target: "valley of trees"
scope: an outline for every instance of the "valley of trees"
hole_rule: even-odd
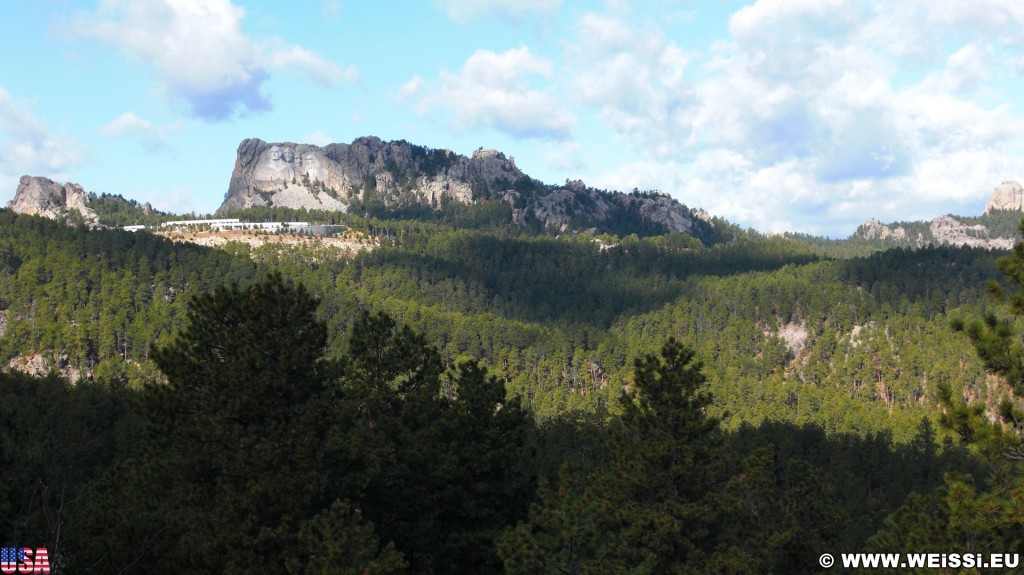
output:
[[[82,573],[639,573],[817,573],[819,554],[864,551],[1016,552],[1021,538],[1020,405],[1024,359],[1016,316],[1023,309],[1024,255],[945,247],[876,251],[797,237],[767,238],[722,225],[701,235],[552,235],[510,227],[483,211],[461,212],[475,223],[330,216],[379,240],[377,248],[348,259],[331,259],[309,249],[235,246],[224,251],[171,242],[150,234],[78,228],[0,211],[0,346],[5,364],[50,368],[50,375],[0,374],[0,513],[4,542],[49,548],[55,572]]]

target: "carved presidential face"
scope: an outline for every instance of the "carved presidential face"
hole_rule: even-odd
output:
[[[275,145],[270,147],[268,151],[268,155],[271,161],[276,161],[280,160],[282,155],[280,146]]]
[[[286,148],[282,150],[281,156],[284,161],[289,163],[293,163],[295,158],[294,154],[294,150],[290,148]]]

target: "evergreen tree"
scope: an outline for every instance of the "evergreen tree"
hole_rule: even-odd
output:
[[[715,498],[726,455],[717,420],[705,413],[711,399],[705,388],[705,378],[692,352],[671,338],[663,347],[660,357],[649,355],[636,361],[633,387],[621,397],[622,417],[614,423],[608,447],[608,464],[577,472],[571,467],[563,468],[558,486],[547,486],[527,521],[508,533],[502,541],[501,552],[509,573],[677,573],[705,571],[714,552],[715,527],[719,513]]]
[[[960,319],[953,320],[953,328],[958,331],[965,331],[987,368],[1004,378],[1018,398],[1024,395],[1024,331],[1018,321],[1024,313],[1024,242],[1017,242],[1011,254],[997,260],[996,264],[1009,288],[992,279],[986,284],[989,295],[996,301],[1004,305],[1004,314],[1001,318],[993,312],[986,313],[983,318],[966,323]],[[998,414],[1002,422],[994,423],[983,416],[987,406],[965,404],[954,399],[948,384],[940,388],[940,397],[947,408],[943,421],[989,457],[1001,457],[1014,461],[1024,461],[1024,406],[1019,399],[1004,397],[999,405]],[[1024,235],[1024,219],[1017,228]]]
[[[408,561],[411,573],[500,573],[494,540],[499,532],[523,516],[532,489],[530,441],[532,422],[516,400],[507,400],[503,384],[473,360],[462,364],[448,382],[443,378],[439,353],[408,326],[400,328],[388,315],[366,313],[352,326],[346,355],[342,361],[342,393],[359,414],[358,428],[370,429],[382,446],[380,472],[368,485],[365,501],[368,517],[393,540]]]
[[[336,368],[323,358],[327,330],[315,317],[316,301],[302,286],[290,286],[278,275],[247,288],[225,287],[192,300],[185,329],[170,345],[153,350],[153,356],[168,380],[147,389],[143,408],[151,423],[145,447],[138,457],[112,472],[99,490],[95,528],[101,541],[91,549],[98,556],[82,557],[80,567],[113,572],[132,567],[146,573],[251,573],[260,571],[345,573],[361,571],[374,564],[383,572],[396,572],[403,563],[392,546],[381,547],[370,526],[338,499],[358,495],[372,470],[372,450],[363,446],[353,455],[348,432],[353,418],[344,411],[335,386]],[[326,565],[324,554],[346,560]]]

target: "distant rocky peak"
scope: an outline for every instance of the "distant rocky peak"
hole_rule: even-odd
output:
[[[1006,180],[994,189],[993,193],[988,200],[985,207],[984,213],[988,214],[995,210],[1011,210],[1024,211],[1024,189],[1019,182],[1012,180]]]
[[[40,216],[70,223],[75,219],[74,213],[88,226],[95,227],[99,225],[99,218],[96,212],[89,207],[89,196],[79,184],[73,183],[61,184],[45,177],[36,177],[25,175],[20,178],[14,199],[7,203],[6,208],[20,214]]]
[[[517,170],[513,156],[507,156],[498,150],[481,148],[473,152],[471,160],[478,162],[497,162],[502,164],[505,169]]]
[[[869,219],[859,226],[854,236],[869,240],[886,240],[891,239],[897,241],[902,241],[907,239],[907,235],[905,229],[901,227],[890,227],[875,219]]]
[[[662,230],[668,232],[691,232],[694,216],[690,209],[661,193],[629,194],[599,191],[587,187],[580,181],[566,181],[565,187],[549,186],[522,173],[513,157],[494,149],[480,148],[467,157],[445,149],[431,149],[401,140],[386,142],[374,136],[356,138],[351,144],[330,144],[322,147],[285,142],[272,144],[258,139],[246,139],[240,144],[226,199],[216,213],[220,215],[255,206],[272,206],[334,211],[367,210],[367,206],[408,207],[414,203],[440,210],[446,201],[468,204],[490,201],[505,202],[511,209],[511,221],[528,227],[540,223],[545,229],[564,230],[573,227],[621,232]]]

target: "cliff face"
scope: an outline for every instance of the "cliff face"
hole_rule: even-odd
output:
[[[922,247],[929,244],[974,247],[993,249],[1011,249],[1015,242],[1015,238],[1003,237],[994,237],[986,226],[981,224],[969,225],[962,222],[955,217],[946,215],[938,217],[926,223],[914,222],[910,224],[916,231],[910,232],[902,225],[887,225],[873,219],[867,221],[858,228],[853,237],[866,240],[880,240],[911,247]]]
[[[1024,211],[1024,190],[1019,182],[1011,180],[1003,182],[995,188],[992,195],[987,202],[983,213],[988,214],[995,210],[1011,210]]]
[[[467,204],[488,200],[503,201],[512,208],[512,220],[525,225],[535,219],[548,229],[565,229],[575,222],[602,229],[614,222],[636,220],[664,227],[665,231],[688,232],[692,230],[694,215],[688,208],[662,194],[631,195],[603,192],[586,187],[580,182],[568,182],[562,187],[548,186],[528,176],[516,167],[514,159],[494,150],[479,149],[470,158],[445,150],[429,149],[403,141],[385,142],[375,137],[361,137],[348,144],[333,144],[322,147],[290,143],[269,143],[256,139],[246,139],[240,145],[226,198],[217,215],[254,206],[269,206],[346,211],[352,206],[374,201],[389,207],[418,204],[438,209],[445,200]]]
[[[80,185],[73,183],[60,184],[44,177],[26,176],[21,177],[14,199],[7,203],[6,208],[20,214],[37,215],[71,223],[77,214],[89,227],[99,226],[99,218],[96,212],[89,207],[89,196]]]
[[[950,216],[943,216],[933,220],[930,224],[931,233],[938,243],[972,247],[982,247],[992,249],[1011,249],[1016,241],[1012,238],[991,237],[988,228],[983,225],[967,225]]]
[[[961,219],[971,220],[976,218],[966,218],[956,219],[960,216],[940,216],[926,223],[912,222],[904,224],[915,231],[910,231],[903,225],[886,225],[872,218],[860,225],[852,237],[867,240],[880,240],[917,247],[930,244],[978,247],[993,249],[1011,249],[1017,240],[1016,235],[1002,237],[992,233],[985,223],[991,223],[992,211],[1024,211],[1024,190],[1017,181],[1004,181],[994,189],[986,204],[983,216],[979,218],[983,223],[971,225],[964,223]]]

